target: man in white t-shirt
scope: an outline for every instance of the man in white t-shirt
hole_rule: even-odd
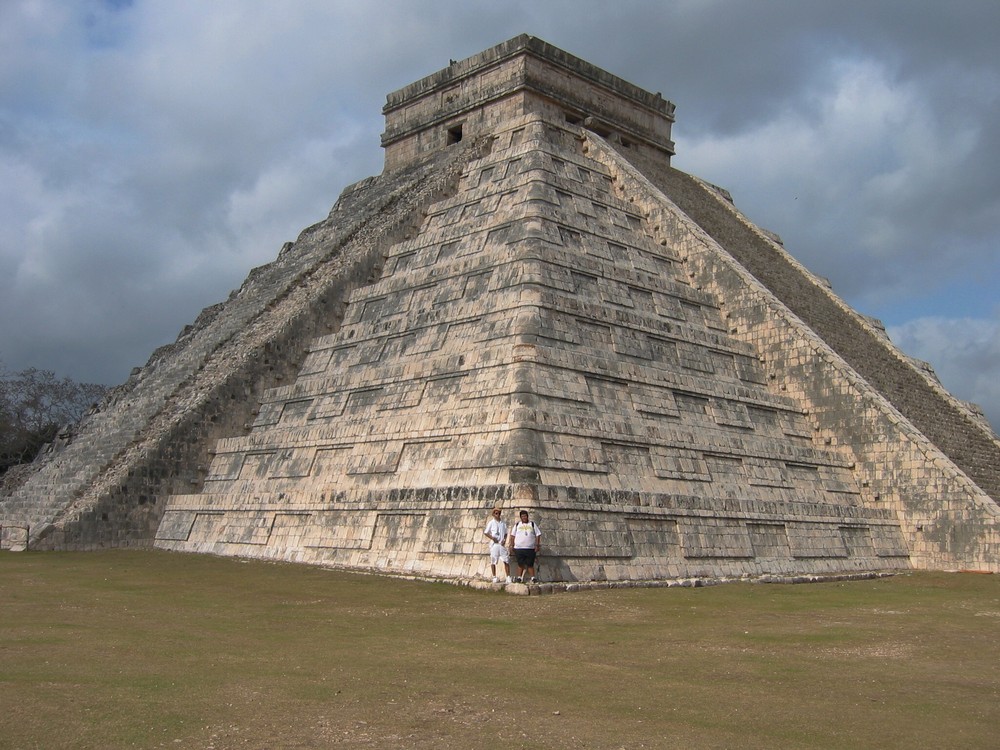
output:
[[[492,576],[493,583],[497,583],[498,579],[496,567],[498,562],[502,562],[504,566],[506,583],[511,583],[509,560],[509,554],[505,544],[508,534],[507,524],[502,519],[502,509],[497,507],[492,510],[492,517],[488,522],[483,534],[490,540],[489,544]]]
[[[521,510],[519,514],[519,522],[512,526],[509,538],[518,566],[518,577],[521,582],[527,582],[524,575],[526,568],[530,579],[530,583],[536,583],[535,572],[536,557],[540,549],[540,540],[541,532],[537,525],[529,519],[529,513],[525,510]]]

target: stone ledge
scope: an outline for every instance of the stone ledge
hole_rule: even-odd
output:
[[[783,575],[768,574],[757,576],[725,577],[697,577],[670,579],[619,581],[540,582],[535,584],[511,583],[495,583],[481,579],[454,579],[435,576],[405,575],[379,571],[359,570],[329,566],[322,566],[331,570],[430,583],[442,583],[484,591],[490,591],[518,596],[535,596],[547,594],[634,588],[696,588],[735,583],[770,584],[832,583],[840,582],[880,579],[898,575],[900,571],[871,571],[823,575],[819,574]]]

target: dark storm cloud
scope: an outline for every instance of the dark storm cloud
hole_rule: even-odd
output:
[[[324,216],[344,185],[380,171],[381,107],[387,92],[521,32],[531,33],[677,103],[677,166],[731,189],[739,207],[753,219],[782,235],[789,250],[864,313],[879,316],[963,398],[980,398],[995,424],[1000,422],[1000,394],[984,384],[1000,381],[1000,307],[997,303],[1000,229],[1000,60],[995,52],[1000,6],[993,2],[634,1],[466,2],[191,1],[7,0],[0,9],[0,358],[10,369],[38,365],[81,380],[118,382],[208,305],[225,298],[253,266],[272,260],[281,244]]]

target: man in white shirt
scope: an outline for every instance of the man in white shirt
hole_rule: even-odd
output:
[[[525,510],[521,510],[519,514],[519,521],[510,530],[510,541],[518,566],[518,577],[521,582],[527,582],[524,575],[526,568],[530,579],[530,583],[536,583],[535,572],[535,565],[536,557],[540,549],[540,541],[541,531],[535,523],[529,520],[529,513]]]
[[[497,507],[492,510],[492,517],[487,524],[483,534],[490,540],[490,554],[492,577],[493,583],[497,583],[498,579],[496,567],[498,562],[502,562],[505,569],[506,583],[511,583],[509,560],[509,554],[505,544],[508,534],[507,524],[501,519],[502,509]]]

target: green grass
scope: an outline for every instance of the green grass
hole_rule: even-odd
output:
[[[510,748],[978,748],[997,747],[1000,722],[1000,577],[923,573],[878,580],[791,586],[736,584],[698,589],[624,589],[528,597],[336,572],[309,567],[146,551],[114,551],[87,553],[0,553],[0,748],[474,748],[501,745]]]

